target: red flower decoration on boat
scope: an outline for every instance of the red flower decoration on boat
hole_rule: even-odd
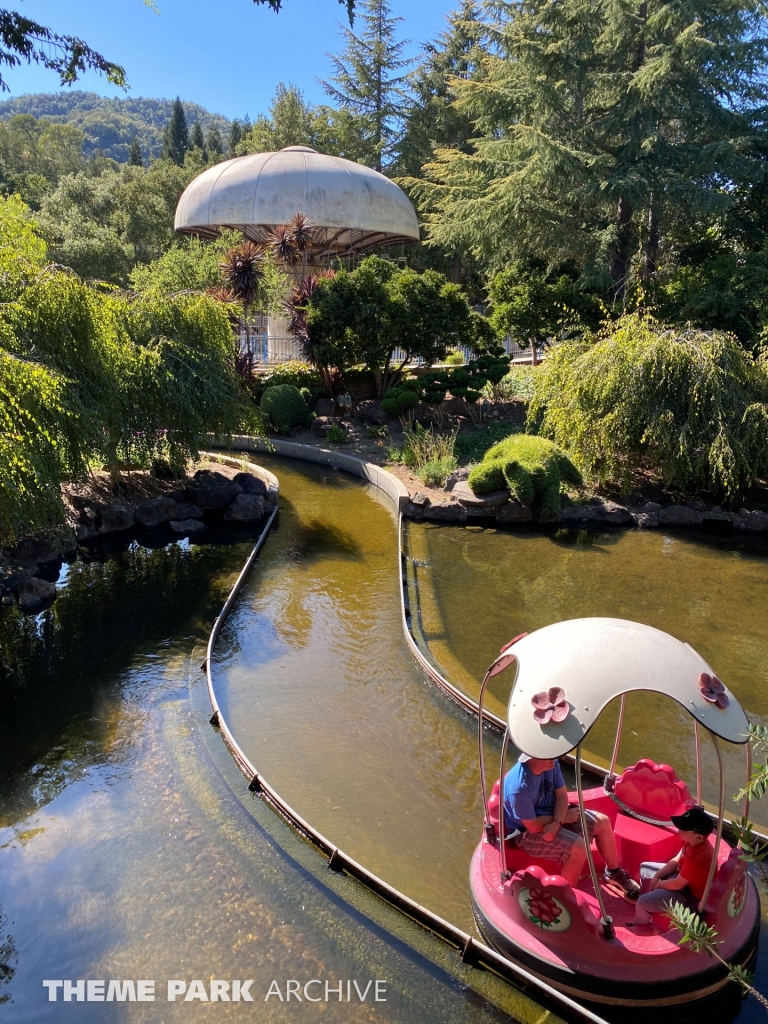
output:
[[[717,677],[704,672],[698,676],[699,689],[701,694],[707,702],[714,703],[719,709],[725,709],[729,707],[730,701],[728,696],[725,691],[725,686]]]
[[[561,910],[560,906],[556,900],[541,887],[531,887],[529,897],[526,901],[529,907],[532,921],[545,927],[559,923]]]
[[[533,696],[531,702],[534,707],[534,718],[541,726],[551,721],[558,723],[564,721],[569,713],[569,705],[565,698],[565,691],[559,687],[552,687],[548,691],[543,691]]]
[[[738,879],[734,888],[732,897],[734,906],[737,911],[739,911],[743,905],[746,894],[746,873],[742,873]]]

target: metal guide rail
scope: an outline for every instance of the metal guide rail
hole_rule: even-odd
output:
[[[320,851],[327,856],[329,869],[346,873],[418,924],[457,950],[464,965],[491,972],[510,982],[547,1008],[569,1020],[594,1024],[607,1024],[603,1019],[466,932],[430,911],[390,885],[349,856],[309,823],[291,807],[258,771],[238,743],[221,710],[216,693],[212,667],[213,655],[217,639],[272,527],[279,509],[275,506],[211,629],[205,660],[200,668],[206,672],[208,693],[212,709],[211,724],[218,729],[235,763],[248,782],[249,790],[261,796],[282,817],[297,829]],[[403,621],[411,649],[430,677],[469,711],[477,710],[472,701],[440,676],[419,651],[406,625],[406,605],[403,597]],[[217,453],[215,457],[248,468],[252,463]],[[403,565],[400,543],[398,549],[399,564]],[[403,521],[400,516],[398,531],[399,537]]]

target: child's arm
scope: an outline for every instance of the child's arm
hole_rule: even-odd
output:
[[[654,874],[651,884],[651,891],[660,885],[661,880],[679,870],[679,861],[681,856],[681,852],[671,859],[661,868]],[[664,888],[669,887],[665,885]]]
[[[661,879],[657,884],[657,888],[661,888],[673,891],[681,890],[688,885],[688,881],[682,874],[678,874],[674,877]]]

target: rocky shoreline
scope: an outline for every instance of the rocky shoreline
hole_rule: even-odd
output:
[[[150,498],[129,491],[119,500],[106,500],[104,494],[70,492],[65,495],[68,517],[68,524],[28,534],[12,548],[0,551],[0,600],[5,607],[16,603],[24,614],[35,614],[49,606],[57,597],[57,588],[49,577],[57,572],[62,563],[76,559],[80,547],[115,537],[129,539],[152,531],[167,530],[169,539],[200,536],[213,524],[252,527],[264,519],[278,499],[272,487],[253,473],[218,464],[198,469],[189,479],[169,483],[167,492]],[[153,482],[156,487],[162,488],[162,482]]]

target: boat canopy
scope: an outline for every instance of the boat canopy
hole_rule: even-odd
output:
[[[705,728],[726,741],[741,745],[748,741],[748,719],[732,693],[720,683],[710,665],[689,645],[648,625],[621,619],[596,617],[560,621],[520,638],[496,660],[501,666],[513,654],[517,670],[508,710],[509,735],[513,744],[531,757],[556,758],[578,746],[610,700],[635,690],[655,691],[674,699]],[[715,689],[706,685],[710,676]]]

